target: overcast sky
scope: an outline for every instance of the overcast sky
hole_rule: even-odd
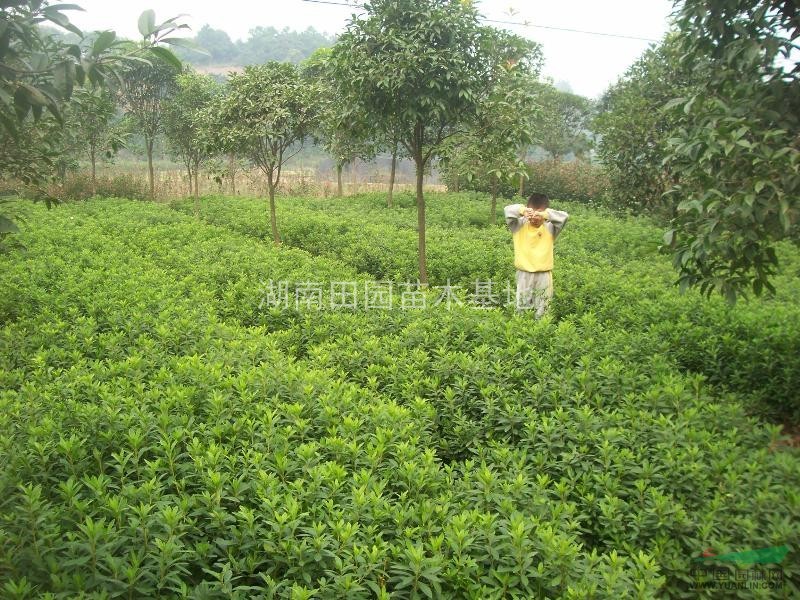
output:
[[[225,31],[235,40],[247,37],[249,30],[258,26],[286,27],[302,30],[310,26],[332,35],[340,32],[355,9],[349,7],[312,3],[301,0],[264,0],[257,2],[242,0],[162,0],[157,3],[152,0],[75,0],[86,12],[71,12],[71,19],[84,30],[113,29],[123,36],[133,38],[139,36],[136,24],[139,14],[147,8],[156,7],[157,22],[181,14],[189,15],[183,20],[197,32],[205,23]],[[556,0],[484,0],[477,5],[486,18],[529,23],[535,25],[623,35],[660,40],[667,29],[673,0],[574,0],[567,2]],[[535,27],[507,26],[511,30],[542,43],[546,63],[543,74],[553,78],[554,82],[567,81],[575,93],[597,98],[647,47],[649,42],[636,40],[568,32]]]

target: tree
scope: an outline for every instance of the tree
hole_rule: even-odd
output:
[[[337,196],[341,197],[343,193],[342,173],[344,168],[358,159],[369,160],[376,155],[376,141],[370,138],[370,128],[365,115],[348,109],[346,102],[334,81],[335,74],[331,68],[329,48],[320,48],[302,65],[303,73],[319,90],[319,100],[318,113],[314,131],[316,139],[334,160],[337,176]]]
[[[683,68],[680,61],[680,52],[674,35],[668,35],[660,45],[649,49],[632,65],[619,81],[607,90],[598,104],[598,113],[593,122],[592,129],[598,136],[597,155],[609,174],[616,203],[621,207],[638,212],[658,213],[671,217],[675,206],[664,195],[674,181],[674,174],[664,162],[668,140],[682,120],[683,115],[665,112],[661,109],[673,98],[695,89],[701,83],[696,71]]]
[[[213,155],[213,143],[209,138],[208,109],[220,95],[221,87],[210,77],[188,69],[176,78],[177,90],[164,112],[164,129],[170,147],[174,154],[181,159],[186,167],[189,178],[190,195],[193,193],[195,215],[199,217],[199,185],[198,178],[200,166]]]
[[[571,152],[578,156],[588,151],[589,141],[587,133],[593,110],[592,102],[588,98],[568,92],[559,90],[548,84],[543,84],[540,89],[540,103],[542,107],[541,117],[537,134],[537,141],[544,150],[549,153],[554,161]]]
[[[137,131],[144,137],[146,156],[147,154],[149,191],[151,199],[155,199],[155,191],[153,157],[154,146],[156,139],[164,130],[164,118],[167,105],[177,92],[176,79],[180,69],[157,58],[147,63],[134,63],[125,69],[123,75],[125,83],[121,89],[119,99],[127,114],[135,125]]]
[[[769,280],[779,266],[773,243],[783,238],[797,239],[800,211],[800,62],[797,51],[800,34],[800,12],[793,0],[686,0],[677,14],[678,44],[685,68],[701,69],[703,88],[675,99],[666,107],[669,113],[684,121],[667,143],[665,166],[677,177],[670,196],[679,201],[678,213],[665,237],[665,246],[671,249],[682,287],[698,285],[703,293],[719,292],[732,301],[751,290],[758,296],[765,289],[774,290]]]
[[[478,13],[471,2],[454,0],[373,0],[363,5],[365,14],[353,17],[334,47],[331,58],[338,83],[351,111],[366,114],[369,121],[385,131],[388,124],[396,125],[400,143],[415,163],[419,273],[420,283],[428,285],[425,240],[425,201],[423,191],[423,178],[431,160],[440,153],[443,141],[473,119],[479,105],[490,89],[498,62],[503,62],[508,50],[502,43],[508,40],[498,35],[496,29],[480,25]],[[518,48],[512,48],[510,54],[518,54]]]
[[[120,81],[119,68],[133,62],[147,62],[148,58],[158,57],[166,61],[178,62],[175,56],[161,44],[181,43],[169,36],[177,30],[187,28],[172,18],[157,26],[151,11],[145,11],[140,19],[146,23],[142,44],[137,46],[118,39],[113,31],[104,31],[85,39],[82,32],[70,22],[64,11],[78,8],[74,5],[47,5],[37,0],[8,0],[0,5],[0,118],[0,145],[7,154],[6,160],[0,161],[0,179],[13,179],[28,183],[38,184],[50,177],[63,139],[62,104],[69,100],[75,86],[102,87],[108,83]],[[77,43],[67,43],[40,27],[45,22],[74,33],[81,41]],[[0,215],[0,230],[7,231],[15,227],[9,219]],[[57,199],[46,197],[48,206]]]
[[[185,54],[186,58],[192,58],[199,63],[220,64],[231,64],[231,61],[235,59],[237,52],[236,46],[231,40],[227,33],[221,30],[212,28],[207,23],[198,32],[195,38],[195,43],[207,51],[210,56],[204,57],[194,54]]]
[[[488,97],[479,107],[473,125],[466,131],[450,138],[443,153],[443,165],[450,178],[458,182],[464,175],[471,183],[470,187],[488,190],[491,196],[489,219],[490,224],[495,224],[497,199],[501,183],[509,182],[515,177],[521,177],[524,172],[524,164],[519,156],[519,148],[528,146],[533,140],[534,125],[540,111],[535,85],[541,63],[541,52],[537,44],[529,41],[529,51],[524,61],[510,61],[501,67],[502,71]]]
[[[228,148],[240,148],[266,175],[269,197],[271,230],[275,243],[280,243],[275,206],[275,192],[280,183],[282,168],[289,159],[301,149],[303,140],[309,133],[316,117],[319,90],[305,79],[294,65],[287,63],[270,62],[265,64],[245,67],[243,74],[232,74],[228,86],[228,92],[221,104],[218,116],[219,130],[222,141]]]
[[[117,113],[117,107],[113,97],[108,90],[103,88],[95,90],[81,89],[74,94],[76,101],[72,110],[72,119],[80,140],[80,151],[88,156],[91,167],[92,194],[96,194],[96,166],[98,158],[111,158],[125,143],[124,135],[120,127],[114,125],[114,119]]]

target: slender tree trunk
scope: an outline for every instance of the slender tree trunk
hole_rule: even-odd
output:
[[[280,244],[281,241],[278,233],[275,200],[275,184],[273,180],[273,173],[268,173],[267,176],[269,196],[271,230],[275,244]]]
[[[229,153],[229,171],[231,182],[231,191],[232,195],[236,196],[236,181],[235,183],[236,170],[235,153]]]
[[[148,164],[149,183],[151,200],[155,200],[154,170],[153,165],[153,152],[154,140],[150,139],[146,141],[146,145]]]
[[[192,186],[193,178],[191,164],[187,163],[188,187],[190,197],[193,193],[193,184]]]
[[[492,175],[491,203],[491,208],[489,221],[490,225],[495,225],[496,223],[497,197],[498,187],[497,175]]]
[[[91,169],[91,184],[92,196],[96,196],[96,154],[95,149],[93,146],[90,151]]]
[[[525,197],[525,182],[527,175],[520,174],[519,189],[519,194],[521,197]],[[520,159],[523,164],[525,164],[525,160],[527,156],[527,149],[522,149],[520,155]]]
[[[419,272],[419,279],[420,283],[427,287],[428,281],[426,257],[426,233],[425,202],[423,192],[423,185],[424,165],[421,157],[417,157],[415,161],[416,163],[416,199],[418,218],[418,250]]]
[[[342,175],[343,167],[342,163],[337,161],[336,169],[337,171],[337,197],[341,198],[343,195],[343,179]]]
[[[455,178],[454,188],[454,192],[459,194],[460,190],[460,175],[457,174]]]
[[[194,204],[195,216],[199,218],[200,213],[199,192],[198,177],[199,165],[195,163],[194,170]]]
[[[387,206],[392,209],[393,203],[393,190],[395,182],[396,170],[397,157],[398,149],[398,144],[399,143],[395,142],[392,154],[390,175],[387,202]]]

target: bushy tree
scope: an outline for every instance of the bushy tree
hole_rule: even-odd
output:
[[[204,162],[214,154],[214,145],[208,133],[210,128],[208,108],[212,106],[221,94],[221,85],[209,76],[199,74],[188,68],[176,78],[176,92],[166,107],[164,117],[164,129],[170,149],[183,163],[187,170],[189,181],[190,194],[194,194],[195,216],[199,215],[199,171]]]
[[[238,149],[260,168],[266,177],[269,197],[271,231],[275,242],[280,243],[275,206],[275,191],[279,185],[283,167],[288,160],[299,151],[306,136],[310,134],[317,117],[319,90],[315,85],[304,78],[297,67],[288,63],[270,62],[266,64],[246,67],[242,74],[233,74],[229,81],[227,93],[221,103],[217,119],[220,143],[230,149]]]
[[[664,240],[673,252],[681,286],[699,286],[702,291],[723,293],[731,301],[750,290],[759,295],[764,288],[771,289],[770,278],[779,266],[773,242],[787,237],[797,239],[800,214],[800,63],[797,41],[800,36],[800,11],[793,0],[686,0],[679,8],[676,22],[679,30],[678,45],[685,68],[702,69],[703,87],[695,93],[685,94],[670,103],[670,115],[677,115],[682,124],[670,135],[665,164],[677,179],[670,195],[680,210]]]
[[[120,123],[116,122],[117,108],[114,96],[106,89],[101,88],[94,90],[83,89],[76,92],[74,96],[76,100],[72,113],[72,119],[80,140],[80,152],[90,160],[92,194],[96,194],[96,167],[98,159],[109,159],[125,145],[125,139],[126,135]]]
[[[176,66],[157,58],[149,62],[129,65],[123,72],[124,84],[120,92],[119,100],[127,115],[134,125],[136,131],[143,136],[148,166],[148,184],[151,198],[155,198],[155,183],[153,161],[155,141],[164,131],[166,109],[177,92],[177,84],[176,79],[180,71]]]
[[[496,202],[501,185],[522,176],[526,168],[520,157],[519,148],[532,144],[535,123],[541,109],[536,91],[536,81],[541,65],[541,53],[538,44],[519,40],[519,48],[523,54],[516,59],[510,59],[504,64],[498,64],[494,82],[486,98],[481,102],[471,126],[463,132],[453,136],[445,143],[442,155],[443,171],[457,183],[462,177],[477,185],[468,186],[487,189],[491,197],[489,222],[494,225],[496,218]]]
[[[593,104],[588,98],[572,93],[559,90],[548,84],[541,84],[539,92],[539,102],[542,108],[537,126],[536,141],[555,161],[571,152],[579,157],[588,151],[590,141],[588,131],[593,113]]]
[[[354,16],[334,47],[332,57],[337,81],[351,111],[365,115],[377,127],[396,126],[399,141],[415,164],[418,243],[419,280],[424,284],[428,282],[425,240],[425,201],[423,191],[423,178],[431,160],[440,155],[443,141],[473,121],[481,102],[490,90],[497,64],[518,55],[518,48],[507,48],[495,29],[482,25],[477,10],[471,2],[456,0],[373,0],[363,4],[364,14]]]
[[[341,197],[343,193],[342,175],[344,167],[359,159],[368,160],[375,156],[377,149],[377,142],[365,114],[354,111],[347,105],[347,101],[334,81],[335,74],[330,61],[331,49],[323,48],[316,51],[303,65],[303,75],[319,89],[318,110],[315,125],[313,129],[316,140],[334,160],[337,177],[337,196]]]
[[[665,112],[663,107],[677,96],[695,88],[699,78],[681,67],[679,50],[674,36],[668,36],[662,44],[647,50],[601,98],[592,128],[598,136],[597,155],[610,176],[615,205],[637,212],[653,212],[671,216],[675,204],[665,200],[664,195],[674,181],[669,165],[664,164],[668,139],[682,120],[681,115]]]

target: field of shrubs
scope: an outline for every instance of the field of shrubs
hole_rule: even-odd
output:
[[[360,290],[380,280],[403,282],[416,279],[413,198],[400,194],[391,210],[380,195],[335,200],[286,198],[278,200],[281,247],[271,245],[264,200],[207,197],[196,220],[191,200],[168,206],[105,198],[48,209],[26,202],[13,207],[25,220],[22,249],[0,254],[0,596],[10,598],[596,598],[797,597],[800,592],[800,461],[778,424],[800,415],[800,334],[794,324],[800,316],[800,251],[783,245],[776,297],[733,306],[673,289],[669,259],[658,255],[659,229],[644,219],[614,217],[573,203],[553,203],[572,215],[557,246],[554,310],[541,322],[501,305],[488,309],[428,302],[426,309],[322,309],[264,305],[265,281],[286,281],[295,293],[299,282],[354,282]],[[500,224],[489,225],[489,201],[484,195],[430,195],[429,266],[432,286],[458,285],[463,299],[477,280],[514,284],[510,237]],[[696,559],[709,547],[715,554],[787,545],[781,590],[697,591]]]

